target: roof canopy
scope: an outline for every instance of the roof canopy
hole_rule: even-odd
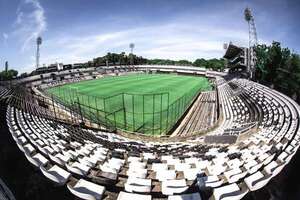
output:
[[[223,57],[227,59],[232,59],[236,57],[243,49],[239,47],[232,44],[229,44],[229,45],[226,51],[224,56]]]

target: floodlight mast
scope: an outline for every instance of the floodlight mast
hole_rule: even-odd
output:
[[[257,36],[256,28],[253,15],[252,14],[250,8],[247,7],[244,12],[244,16],[246,21],[248,22],[249,40],[247,57],[247,70],[250,75],[250,79],[254,79],[255,73],[256,56],[254,50],[258,43]]]
[[[135,46],[135,44],[134,43],[130,43],[129,46],[129,47],[131,50],[130,64],[133,65],[134,64],[133,61],[133,50]]]
[[[131,50],[131,54],[133,54],[133,50],[135,46],[135,44],[134,43],[130,43],[130,45],[129,46]]]
[[[36,68],[39,68],[39,64],[40,54],[40,48],[39,48],[42,43],[42,38],[40,37],[38,37],[36,41],[37,45],[36,58]]]

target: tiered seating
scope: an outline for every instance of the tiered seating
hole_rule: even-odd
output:
[[[11,89],[9,89],[0,85],[0,100],[3,99],[4,99],[9,96],[12,92]]]
[[[257,126],[261,122],[263,117],[262,114],[262,108],[254,102],[257,101],[252,98],[251,94],[248,93],[248,90],[241,86],[240,83],[234,80],[232,80],[227,83],[222,82],[222,84],[218,86],[220,107],[221,107],[221,111],[223,115],[222,121],[220,125],[216,130],[211,132],[210,135],[233,136],[233,135],[238,136],[242,133],[246,132],[252,129]],[[217,82],[221,82],[220,77]]]
[[[276,91],[244,79],[233,79],[229,81],[218,79],[219,101],[221,105],[221,114],[223,119],[218,128],[209,134],[216,136],[230,134],[241,135],[247,127],[255,123],[254,133],[235,144],[229,145],[212,145],[199,142],[201,137],[195,137],[185,142],[146,142],[138,140],[129,139],[116,134],[92,130],[73,126],[45,118],[40,115],[33,114],[30,109],[20,109],[10,106],[7,110],[7,122],[14,140],[27,159],[35,166],[50,180],[59,185],[66,185],[72,194],[84,199],[98,199],[115,194],[115,199],[187,199],[205,199],[205,191],[209,190],[212,195],[208,198],[215,199],[241,199],[249,192],[257,190],[263,187],[287,165],[298,149],[300,144],[299,117],[300,110],[298,105],[292,100]]]
[[[102,199],[105,189],[105,187],[92,183],[83,179],[81,179],[75,183],[75,185],[68,184],[67,186],[71,193],[75,194],[74,195],[79,197],[79,198],[88,200],[93,199],[99,200]]]
[[[120,175],[127,174],[127,178],[124,185],[124,190],[132,192],[141,192],[148,193],[158,189],[154,187],[161,181],[162,187],[159,191],[161,195],[168,194],[175,194],[179,191],[183,191],[187,190],[188,186],[184,179],[177,180],[178,172],[185,170],[184,164],[177,167],[176,163],[181,163],[180,159],[171,158],[162,156],[160,158],[160,153],[170,150],[176,152],[180,150],[186,154],[192,150],[207,151],[204,149],[201,150],[201,145],[194,145],[184,150],[185,145],[181,144],[163,145],[159,144],[134,144],[126,139],[112,134],[109,135],[108,140],[104,140],[101,136],[108,135],[100,132],[93,132],[90,130],[84,130],[78,131],[61,124],[22,112],[23,111],[9,107],[10,113],[8,119],[13,119],[9,123],[11,127],[12,135],[16,136],[19,146],[22,150],[29,161],[39,168],[46,177],[60,185],[72,181],[73,177],[86,177],[93,180],[96,183],[100,183],[110,185],[112,180],[114,184],[118,181],[122,181],[122,178],[118,178]],[[132,150],[135,145],[142,146],[147,153],[141,154],[136,151],[137,157],[133,157],[134,152],[127,152],[128,149]],[[192,179],[190,174],[188,178],[193,180],[197,177],[195,172]],[[170,165],[176,168],[175,170],[168,169]],[[178,183],[177,187],[173,187],[173,183]],[[150,179],[146,179],[146,176],[151,177],[154,183]],[[92,140],[100,142],[98,143],[90,142]],[[156,158],[160,163],[154,163]],[[187,164],[186,169],[192,168]],[[110,147],[109,150],[103,146]],[[165,164],[161,163],[164,160]]]
[[[216,93],[214,92],[202,92],[187,115],[183,121],[182,124],[174,134],[174,135],[181,136],[185,136],[192,135],[195,133],[207,130],[207,129],[212,127],[215,123],[217,119],[216,116]]]

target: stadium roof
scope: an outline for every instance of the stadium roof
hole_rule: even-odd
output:
[[[232,44],[229,44],[229,45],[226,51],[224,56],[223,57],[227,59],[232,59],[236,57],[243,49],[240,47],[236,46]]]

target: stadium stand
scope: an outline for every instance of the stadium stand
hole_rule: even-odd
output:
[[[59,121],[49,115],[36,99],[30,99],[25,92],[10,92],[11,97],[7,102],[6,120],[11,134],[17,146],[31,164],[55,185],[67,185],[68,190],[74,195],[83,199],[149,199],[191,200],[202,199],[242,199],[247,195],[264,187],[287,166],[299,148],[300,137],[299,120],[300,108],[292,99],[274,90],[254,82],[245,79],[224,77],[204,71],[204,73],[216,78],[217,94],[213,92],[202,93],[196,101],[190,115],[187,115],[187,122],[180,128],[180,135],[191,136],[184,141],[177,142],[171,141],[146,141],[136,138],[128,138],[119,134],[89,128]],[[159,68],[159,66],[140,66],[139,69],[172,71],[176,70],[188,74],[203,73],[201,70],[180,68],[175,70],[170,67]],[[215,129],[207,133],[206,137],[189,134],[197,130],[207,129],[208,125],[218,121],[218,125]],[[216,110],[219,105],[220,111],[219,120],[211,110]],[[230,137],[230,142],[226,141]]]
[[[0,85],[0,100],[7,98],[11,93],[11,90],[7,88]]]
[[[204,131],[213,126],[216,122],[217,118],[215,109],[216,109],[217,104],[216,99],[216,95],[214,91],[210,92],[202,92],[185,118],[185,120],[179,128],[178,127],[179,130],[174,132],[174,135],[181,136],[188,136],[198,132]]]

